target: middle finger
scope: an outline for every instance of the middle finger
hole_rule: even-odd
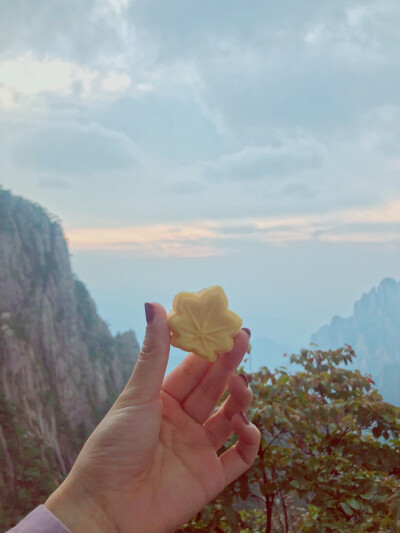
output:
[[[198,384],[188,395],[182,402],[183,409],[197,422],[203,424],[207,419],[213,410],[226,389],[228,378],[235,372],[242,360],[247,350],[249,342],[249,336],[245,331],[241,330],[234,338],[234,347],[230,352],[219,355],[217,359],[208,369]]]

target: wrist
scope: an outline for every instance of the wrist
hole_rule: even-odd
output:
[[[117,528],[99,502],[95,500],[89,495],[81,484],[73,484],[68,476],[66,479],[47,500],[44,504],[46,508],[50,511],[73,533],[116,533]]]

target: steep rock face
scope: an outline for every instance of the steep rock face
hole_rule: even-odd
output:
[[[363,295],[360,300],[355,303],[353,316],[346,318],[334,317],[330,325],[322,326],[310,339],[324,349],[334,349],[347,343],[354,347],[357,357],[356,364],[363,372],[372,374],[378,389],[387,401],[400,406],[400,334],[400,283],[390,278],[385,278],[378,287]]]
[[[69,470],[84,440],[123,388],[132,371],[138,355],[139,347],[133,331],[112,337],[105,323],[97,315],[95,305],[83,284],[74,278],[70,265],[68,250],[59,222],[52,219],[42,208],[0,189],[0,423],[0,487],[12,483],[18,465],[13,463],[12,439],[24,432],[28,441],[35,442],[42,461],[52,465],[62,475]],[[14,427],[10,421],[14,415]]]

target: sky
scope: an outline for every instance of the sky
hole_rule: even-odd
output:
[[[231,306],[252,331],[254,342],[265,337],[293,351],[307,344],[311,334],[335,315],[350,316],[355,301],[386,277],[400,278],[400,9],[398,0],[320,2],[316,0],[228,0],[169,0],[163,3],[152,0],[0,0],[0,182],[4,188],[42,205],[61,220],[70,247],[73,270],[86,285],[113,332],[134,328],[141,342],[145,328],[143,302],[158,301],[170,310],[175,293],[219,284],[226,290]],[[173,353],[173,365],[183,356]],[[269,356],[259,353],[259,362]]]

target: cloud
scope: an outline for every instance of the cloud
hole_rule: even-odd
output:
[[[136,94],[150,90],[152,85],[141,83],[134,83],[131,78],[126,72],[107,69],[99,69],[89,68],[73,62],[48,56],[40,58],[30,51],[21,55],[0,61],[1,78],[0,83],[0,106],[7,109],[23,106],[32,106],[38,98],[44,95],[48,96],[53,94],[59,97],[72,97],[76,100],[93,100],[115,98],[128,91],[132,94]]]
[[[330,243],[354,243],[377,244],[400,242],[400,231],[395,232],[371,232],[367,233],[361,232],[351,232],[335,234],[324,233],[319,235],[318,240]]]
[[[30,131],[26,131],[14,138],[11,149],[14,159],[14,163],[18,166],[41,171],[65,174],[75,174],[124,170],[131,169],[135,164],[135,145],[122,134],[110,131],[96,125],[84,126],[77,124],[61,124],[55,125],[49,124],[41,128],[36,128]]]
[[[259,217],[255,218],[243,217],[241,219],[189,221],[185,223],[170,223],[111,228],[79,228],[67,231],[67,237],[72,249],[105,250],[133,250],[149,256],[179,256],[184,257],[221,255],[236,249],[240,250],[243,242],[283,244],[291,242],[314,241],[333,243],[400,243],[400,198],[388,204],[368,209],[355,210],[351,209],[335,211],[318,215],[312,215],[285,217]]]
[[[172,180],[163,188],[163,192],[165,193],[179,195],[192,195],[197,193],[201,191],[204,191],[205,187],[204,183],[186,178],[181,180]]]
[[[302,126],[315,132],[324,132],[339,127],[347,127],[354,118],[385,101],[399,102],[397,87],[400,82],[400,39],[394,34],[395,22],[400,20],[400,4],[383,1],[392,9],[386,13],[377,15],[372,26],[366,21],[352,28],[347,21],[347,7],[345,2],[335,2],[335,13],[324,3],[299,13],[300,7],[291,4],[291,17],[262,16],[263,29],[254,20],[250,38],[243,45],[240,30],[228,37],[220,33],[212,51],[206,50],[199,54],[196,64],[203,83],[203,97],[211,107],[217,108],[227,127],[236,132],[246,144],[262,144],[267,128]],[[375,6],[376,2],[365,2],[365,9]],[[271,28],[271,20],[277,24]]]
[[[35,54],[41,56],[49,53],[69,61],[90,64],[100,63],[104,55],[114,54],[124,43],[123,32],[121,32],[121,21],[124,15],[123,9],[125,2],[121,0],[87,0],[83,2],[79,0],[59,0],[55,3],[51,2],[32,2],[28,0],[16,0],[12,2],[3,2],[1,6],[0,29],[0,50],[9,57],[17,55],[28,50],[33,50]]]
[[[206,169],[205,174],[208,179],[225,180],[256,180],[272,178],[285,178],[295,175],[304,170],[311,171],[321,168],[323,162],[324,148],[316,142],[306,138],[287,138],[265,146],[248,146],[238,152],[221,156],[217,163],[210,163]]]
[[[313,21],[307,26],[302,36],[305,43],[309,46],[328,56],[331,61],[342,62],[343,66],[350,63],[354,68],[362,70],[366,67],[370,69],[372,65],[378,68],[388,64],[393,57],[391,53],[388,57],[388,48],[392,50],[394,42],[392,36],[389,42],[382,27],[390,27],[396,19],[400,18],[399,4],[391,0],[373,0],[360,4],[356,3],[348,6],[343,6],[340,16],[325,19],[321,17],[319,21]]]
[[[96,74],[94,70],[83,68],[70,62],[59,59],[36,59],[30,51],[24,54],[15,58],[2,61],[0,64],[2,75],[1,82],[3,86],[12,91],[28,95],[32,95],[42,92],[70,92],[75,84],[81,84],[83,89],[87,91]]]
[[[143,94],[138,97],[127,97],[104,104],[100,109],[94,108],[91,115],[96,120],[100,120],[105,127],[121,131],[128,135],[154,159],[173,161],[177,164],[186,164],[201,160],[216,159],[222,150],[228,149],[231,145],[216,129],[213,123],[196,100],[190,97],[190,94],[166,94],[155,92]],[[153,86],[157,89],[157,81]]]
[[[317,193],[313,188],[306,184],[301,182],[291,183],[285,186],[282,192],[282,196],[287,196],[295,198],[300,198],[309,200],[310,198],[315,197]]]
[[[49,179],[41,179],[38,183],[39,187],[49,189],[66,189],[70,188],[70,184],[66,181],[64,180],[48,178]]]
[[[106,6],[108,1],[110,6],[115,12],[120,13],[128,6],[129,2],[129,0],[105,0],[105,2]]]
[[[212,225],[204,224],[183,225],[177,224],[158,224],[156,225],[115,228],[77,229],[67,231],[67,237],[72,249],[79,249],[126,250],[133,250],[146,255],[156,256],[205,257],[223,254],[222,250],[210,243],[216,238]]]
[[[400,199],[394,199],[383,206],[373,207],[366,209],[359,209],[349,213],[346,218],[351,222],[358,223],[365,223],[363,224],[372,223],[378,224],[399,223],[400,221]]]
[[[250,10],[239,0],[201,3],[173,0],[165,6],[154,0],[140,2],[125,0],[61,0],[57,3],[17,0],[2,4],[0,20],[0,61],[8,80],[0,86],[0,99],[9,111],[0,118],[9,135],[1,149],[1,171],[12,186],[47,201],[56,198],[58,179],[71,184],[71,176],[85,177],[79,183],[97,179],[95,191],[74,186],[68,191],[69,205],[60,202],[63,216],[78,218],[80,226],[87,221],[77,208],[90,200],[97,204],[89,219],[101,223],[113,219],[118,226],[155,220],[232,219],[238,214],[261,217],[336,212],[339,206],[348,208],[383,203],[399,195],[399,179],[400,41],[397,30],[400,14],[400,4],[395,0],[379,0],[323,2],[289,0],[284,11],[281,3],[255,0]],[[276,239],[288,239],[295,229],[285,223],[274,229]],[[258,237],[272,238],[272,229],[254,230]],[[308,237],[320,227],[300,225]],[[115,179],[127,194],[113,193]],[[138,197],[137,207],[132,211],[130,197]],[[112,195],[115,200],[112,206],[102,209]],[[139,160],[134,176],[129,172]]]
[[[383,104],[367,111],[361,121],[360,126],[359,143],[362,148],[370,153],[377,152],[390,158],[393,156],[396,157],[400,155],[400,145],[398,141],[400,134],[400,105]]]

